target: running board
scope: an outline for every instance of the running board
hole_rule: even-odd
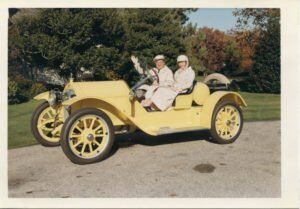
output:
[[[200,126],[194,127],[196,126],[191,126],[191,127],[175,128],[165,127],[161,127],[161,128],[157,130],[153,130],[153,131],[156,135],[160,135],[176,133],[183,132],[196,131],[203,130],[207,130],[207,128],[203,127],[198,127]]]

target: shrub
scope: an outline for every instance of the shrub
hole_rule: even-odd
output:
[[[31,99],[38,94],[48,90],[46,88],[42,83],[35,83],[33,84],[32,84],[28,92],[29,98]]]
[[[19,103],[18,96],[19,92],[19,88],[16,82],[12,80],[8,79],[8,103],[10,104],[14,104]]]
[[[38,94],[42,92],[47,91],[46,87],[41,83],[34,83],[34,82],[23,77],[19,75],[14,75],[14,77],[10,77],[8,81],[8,103],[11,104],[16,104],[28,101]]]
[[[30,96],[30,92],[29,91],[32,85],[33,85],[33,81],[30,80],[25,78],[19,74],[17,74],[12,78],[10,79],[12,79],[16,82],[20,90],[20,95],[21,95],[25,98],[26,101],[29,100]]]

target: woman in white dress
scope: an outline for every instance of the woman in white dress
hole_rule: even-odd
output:
[[[152,108],[153,106],[162,111],[164,111],[168,109],[172,104],[174,100],[179,93],[183,93],[187,91],[193,84],[193,82],[195,78],[195,73],[191,67],[189,66],[189,62],[187,56],[183,55],[179,55],[177,59],[177,63],[179,67],[179,69],[175,72],[174,79],[174,84],[170,87],[159,87],[151,98],[151,104]]]

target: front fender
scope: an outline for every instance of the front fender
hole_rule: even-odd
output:
[[[41,93],[34,97],[35,100],[48,100],[49,96],[49,91],[47,91],[42,93]]]
[[[238,104],[239,106],[246,107],[247,105],[244,99],[239,94],[235,92],[221,91],[217,91],[210,95],[206,101],[204,102],[201,117],[201,126],[208,127],[206,128],[211,128],[211,122],[213,114],[214,109],[218,102],[223,99],[224,100],[231,100]]]
[[[69,106],[81,100],[83,100],[87,98],[78,97],[76,96],[74,97],[62,102],[62,105],[65,106]]]
[[[83,108],[96,108],[100,109],[108,115],[114,125],[121,125],[130,124],[132,123],[128,121],[130,116],[126,113],[129,111],[122,112],[122,111],[119,107],[115,105],[116,104],[107,98],[93,97],[86,96],[88,97],[76,97],[76,96],[63,102],[62,103],[63,106],[68,107],[70,108],[71,112],[76,111]],[[115,98],[111,100],[115,100],[117,98]],[[126,106],[124,103],[122,106]]]

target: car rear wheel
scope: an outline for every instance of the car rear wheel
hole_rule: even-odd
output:
[[[44,102],[38,106],[35,110],[32,115],[31,122],[31,131],[36,140],[42,145],[48,147],[58,146],[59,144],[60,136],[59,138],[60,128],[60,124],[63,122],[59,122],[57,118],[55,118],[56,114],[56,110],[54,108],[50,107],[48,102]]]
[[[210,134],[211,132],[212,140],[215,142],[221,144],[226,144],[233,143],[239,136],[241,132],[243,125],[243,117],[241,109],[237,104],[232,101],[220,101],[216,106],[214,110],[212,120]]]
[[[65,122],[62,129],[61,140],[61,146],[65,154],[73,163],[78,164],[88,164],[98,162],[108,157],[114,141],[114,131],[112,122],[106,114],[100,110],[92,108],[88,108],[86,109],[82,109],[78,111],[71,114]]]

